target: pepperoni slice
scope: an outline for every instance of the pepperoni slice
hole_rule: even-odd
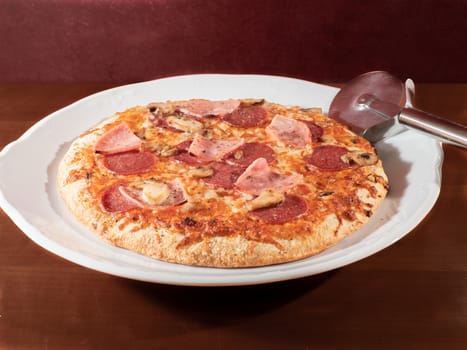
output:
[[[274,155],[275,154],[273,149],[267,145],[262,143],[256,142],[248,143],[243,145],[236,150],[225,157],[224,161],[230,164],[238,165],[246,168],[254,161],[259,158],[265,158],[268,163],[271,163],[275,160]]]
[[[228,189],[232,189],[235,183],[239,177],[244,171],[246,167],[240,166],[217,162],[219,163],[211,163],[210,167],[214,170],[213,174],[209,177],[203,178],[203,182]]]
[[[134,201],[130,200],[123,195],[120,190],[121,183],[108,188],[102,195],[101,198],[101,207],[107,212],[120,212],[125,211],[139,207]]]
[[[209,162],[201,160],[187,152],[182,152],[172,157],[176,160],[185,164],[193,166],[199,166],[204,165],[209,163]]]
[[[258,209],[251,212],[249,214],[254,217],[259,219],[264,222],[271,224],[282,224],[293,220],[299,217],[307,212],[308,208],[306,201],[302,198],[298,196],[286,194],[283,202],[276,206],[265,208]]]
[[[192,142],[191,140],[186,140],[176,145],[176,149],[180,151],[184,151],[188,152],[188,150]]]
[[[268,118],[266,110],[260,106],[248,106],[244,107],[240,107],[235,110],[231,113],[225,115],[221,118],[229,124],[236,127],[245,128],[264,126],[268,122]]]
[[[138,174],[146,172],[152,168],[155,162],[155,157],[151,152],[147,151],[141,152],[127,152],[110,155],[105,156],[103,163],[107,169],[120,175],[127,175]]]
[[[304,123],[305,123],[310,130],[313,143],[314,142],[318,142],[322,136],[323,134],[323,128],[310,121],[304,120],[299,120]]]
[[[345,147],[336,146],[332,145],[325,145],[323,146],[315,147],[311,155],[304,156],[305,162],[309,165],[313,166],[322,170],[335,171],[345,169],[350,167],[350,165],[342,160],[341,157],[349,152]]]

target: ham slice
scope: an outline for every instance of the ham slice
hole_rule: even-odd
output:
[[[226,155],[232,152],[241,146],[245,143],[244,139],[236,140],[217,140],[206,138],[198,134],[194,138],[191,144],[188,149],[188,152],[194,155],[198,158],[204,161],[214,161],[222,159]]]
[[[235,99],[231,99],[219,101],[211,101],[203,99],[192,99],[178,106],[178,110],[183,113],[190,116],[201,118],[201,117],[218,116],[222,116],[226,114],[230,113],[240,106],[240,101]]]
[[[252,163],[251,163],[237,180],[235,183],[235,187],[240,191],[256,195],[258,195],[265,190],[272,189],[282,192],[286,191],[302,181],[302,175],[285,175],[274,172],[270,170],[267,160],[264,158],[259,158]]]
[[[306,147],[306,145],[311,144],[312,135],[310,130],[306,124],[300,121],[282,116],[277,114],[273,119],[268,127],[266,127],[266,132],[273,138],[288,145],[300,148]]]
[[[97,141],[93,150],[98,153],[108,154],[112,154],[119,153],[136,150],[140,149],[142,144],[142,140],[137,137],[126,123],[121,123],[108,131],[101,136]]]

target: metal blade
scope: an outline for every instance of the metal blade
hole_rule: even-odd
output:
[[[359,134],[365,138],[372,143],[376,143],[387,138],[394,136],[408,129],[404,127],[404,126],[400,124],[397,118],[392,118],[366,129]]]
[[[361,109],[365,109],[385,119],[386,120],[394,118],[398,118],[397,117],[403,108],[403,107],[392,103],[383,101],[379,99],[375,96],[370,94],[363,94],[358,98],[357,102]]]
[[[399,122],[398,116],[403,107],[401,107],[392,103],[382,101],[376,97],[370,94],[364,94],[357,99],[358,104],[362,110],[366,110],[382,118],[383,122],[374,125],[362,131],[360,134],[362,136],[371,142],[374,143],[396,135],[407,129]]]

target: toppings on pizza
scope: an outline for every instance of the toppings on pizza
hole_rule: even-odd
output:
[[[173,157],[176,161],[184,163],[188,165],[195,166],[199,166],[204,165],[209,163],[209,161],[206,161],[199,158],[189,153],[189,149],[192,142],[191,140],[186,140],[176,145],[175,148],[177,152],[173,154]]]
[[[351,150],[347,149],[348,148],[332,145],[324,145],[313,148],[312,154],[305,157],[305,160],[309,166],[318,168],[322,170],[336,171],[345,169],[356,166],[367,166],[375,164],[378,160],[378,156],[374,153]]]
[[[165,182],[152,179],[131,183],[118,187],[123,196],[127,198],[129,201],[133,201],[138,207],[147,207],[151,208],[156,207],[166,207],[179,205],[186,202],[188,197],[181,182],[177,179],[170,182]]]
[[[260,209],[250,212],[250,215],[255,217],[259,219],[264,222],[271,224],[283,224],[292,220],[298,218],[306,213],[308,209],[308,206],[305,200],[299,196],[286,194],[284,199],[279,205]]]
[[[311,132],[307,125],[300,121],[290,118],[285,117],[280,115],[276,115],[272,121],[266,129],[266,131],[272,138],[285,144],[300,148],[304,148],[311,143]]]
[[[189,170],[188,173],[191,176],[197,178],[203,178],[208,177],[213,175],[214,171],[212,167],[208,166],[200,166]]]
[[[151,183],[144,185],[142,189],[142,199],[146,202],[153,204],[158,205],[165,202],[169,196],[171,192],[170,187],[166,183],[162,182],[155,181]]]
[[[345,154],[341,157],[342,161],[343,161],[348,164],[351,165],[352,163],[358,166],[366,166],[375,164],[378,160],[378,158],[376,154],[367,152],[355,151],[350,151],[346,154]]]
[[[204,161],[213,161],[218,160],[222,158],[227,154],[233,151],[238,148],[244,144],[244,139],[236,140],[216,140],[207,138],[197,134],[194,138],[188,149],[188,152],[195,156]]]
[[[99,139],[96,143],[94,147],[95,152],[105,154],[111,154],[118,153],[135,150],[139,150],[141,148],[142,142],[133,132],[130,128],[127,123],[121,123],[108,131],[103,135]]]
[[[323,134],[323,128],[320,126],[310,121],[306,120],[300,120],[300,122],[304,123],[309,129],[311,133],[312,142],[317,142],[321,141],[321,138]]]
[[[210,164],[209,168],[212,169],[212,175],[202,178],[203,182],[219,187],[226,189],[232,189],[239,176],[244,172],[245,168],[233,165],[227,163],[218,162]]]
[[[278,204],[284,201],[285,195],[281,192],[275,189],[268,189],[261,192],[258,196],[248,203],[248,210],[251,211],[262,208],[270,207]]]
[[[156,106],[149,106],[150,115],[149,113],[148,118],[148,119],[152,124],[153,127],[156,127],[176,132],[183,132],[184,130],[175,127],[170,125],[169,124],[166,118],[162,116],[161,110]]]
[[[273,149],[269,146],[263,143],[255,142],[249,142],[251,143],[246,143],[241,146],[234,151],[227,155],[224,159],[225,163],[234,164],[240,166],[244,166],[245,168],[258,158],[262,158],[266,159],[268,163],[272,163],[275,159],[275,153]]]
[[[116,174],[123,175],[139,174],[147,172],[154,166],[155,162],[155,157],[153,153],[149,151],[136,152],[130,151],[128,152],[119,153],[115,154],[107,155],[103,158],[103,165],[109,170]]]
[[[236,109],[231,113],[225,115],[222,119],[229,124],[235,127],[246,128],[258,127],[263,126],[267,123],[268,119],[268,115],[266,111],[263,107],[256,105],[250,105],[248,106],[242,106]]]
[[[193,133],[201,131],[203,129],[203,125],[202,123],[195,120],[191,119],[182,118],[174,116],[170,116],[166,118],[167,125],[173,128],[181,131]]]
[[[186,151],[181,151],[173,157],[176,160],[185,164],[193,166],[199,166],[211,163],[209,161],[205,161],[191,154]]]
[[[310,155],[305,156],[305,160],[308,165],[323,170],[335,171],[345,169],[350,167],[350,163],[343,160],[342,158],[349,153],[348,149],[344,147],[332,145],[322,145],[324,146],[315,147]]]
[[[224,267],[241,267],[265,265],[291,261],[313,255],[336,243],[366,223],[386,195],[388,184],[381,162],[371,144],[322,114],[321,109],[288,107],[259,99],[212,101],[204,99],[160,102],[131,108],[108,119],[81,136],[71,147],[60,164],[58,178],[60,191],[71,211],[90,228],[113,244],[166,261],[194,265]]]
[[[232,99],[221,101],[211,101],[203,99],[193,99],[182,103],[177,106],[179,111],[187,115],[200,118],[203,117],[222,116],[235,110],[240,104],[239,100]]]
[[[302,181],[303,177],[302,175],[285,175],[271,171],[271,170],[266,159],[262,158],[259,158],[252,163],[251,163],[235,182],[235,187],[241,191],[256,195],[261,194],[264,190],[273,189],[284,192]]]
[[[100,204],[103,210],[110,213],[122,212],[137,208],[139,205],[133,200],[123,195],[120,190],[121,184],[113,185],[105,190],[105,192],[101,195],[100,200]]]

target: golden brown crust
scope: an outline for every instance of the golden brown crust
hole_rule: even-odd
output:
[[[300,159],[316,145],[337,145],[374,154],[374,149],[367,141],[353,134],[346,128],[315,111],[305,111],[297,107],[289,108],[266,102],[262,105],[270,114],[285,113],[298,119],[306,117],[322,127],[324,132],[319,141],[307,150],[297,152],[269,140],[269,145],[274,148],[276,158],[274,166],[284,172],[303,172],[303,183],[290,191],[305,198],[308,206],[307,213],[294,220],[281,224],[267,224],[248,215],[245,203],[253,197],[236,191],[214,188],[196,179],[199,184],[193,185],[194,178],[189,177],[190,166],[175,162],[161,153],[163,146],[173,146],[193,136],[188,133],[172,133],[168,130],[148,125],[148,107],[136,107],[110,117],[75,140],[59,165],[58,174],[58,188],[69,210],[88,228],[112,244],[164,261],[199,266],[224,267],[243,267],[269,265],[291,261],[314,255],[335,244],[367,223],[385,197],[387,190],[387,179],[380,160],[372,164],[336,171],[324,171],[306,168]],[[154,209],[140,208],[114,213],[105,212],[99,200],[107,187],[123,181],[129,182],[154,176],[163,177],[165,181],[175,177],[180,178],[190,196],[188,202],[174,208]],[[102,164],[102,155],[94,154],[93,147],[101,135],[122,121],[127,122],[135,133],[144,139],[145,147],[154,151],[159,160],[151,173],[127,176],[111,174]],[[240,136],[256,142],[266,142],[265,134],[251,129]],[[209,133],[218,137],[226,129],[225,125],[212,125],[211,121]],[[158,108],[170,111],[177,102],[157,103]],[[197,225],[187,225],[187,219],[194,221]],[[294,156],[292,160],[286,160],[290,153]]]

